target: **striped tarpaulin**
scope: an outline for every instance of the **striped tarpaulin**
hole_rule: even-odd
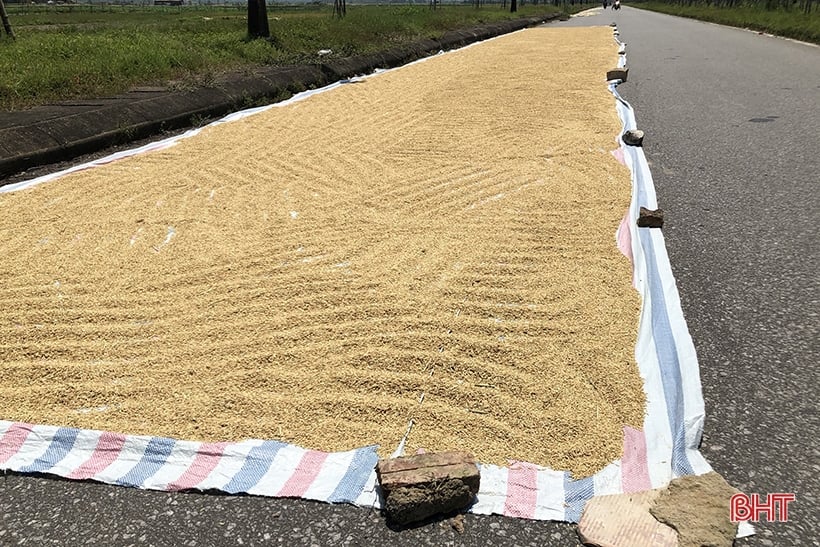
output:
[[[377,460],[376,445],[349,451],[329,453],[304,449],[294,445],[275,441],[249,440],[236,443],[200,443],[160,437],[120,435],[108,432],[0,421],[0,469],[24,473],[47,473],[73,479],[88,479],[122,486],[171,491],[195,489],[278,497],[296,497],[328,502],[372,504],[375,499],[373,471]]]

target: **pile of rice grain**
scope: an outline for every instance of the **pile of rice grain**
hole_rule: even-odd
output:
[[[540,28],[520,32],[355,83],[230,124],[210,128],[172,148],[75,174],[32,190],[0,195],[0,418],[198,440],[281,439],[314,449],[339,450],[376,443],[389,455],[414,419],[407,449],[470,449],[482,462],[502,464],[516,458],[587,476],[621,455],[623,425],[642,426],[645,395],[633,356],[639,308],[628,261],[617,250],[612,237],[630,197],[629,173],[608,154],[621,127],[603,79],[617,57],[609,28]]]

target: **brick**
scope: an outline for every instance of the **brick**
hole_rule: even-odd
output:
[[[639,217],[637,221],[637,227],[661,228],[663,227],[664,219],[664,214],[662,209],[651,210],[644,207],[640,207]]]
[[[435,515],[450,513],[464,508],[470,505],[478,492],[480,481],[480,473],[473,456],[465,452],[445,452],[382,460],[378,462],[376,469],[385,502],[385,512],[390,520],[399,525],[424,520]]]
[[[607,71],[607,81],[620,80],[623,82],[627,82],[628,68],[618,68]]]

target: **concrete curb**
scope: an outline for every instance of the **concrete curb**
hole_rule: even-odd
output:
[[[561,14],[548,15],[505,21],[472,28],[447,32],[438,40],[427,39],[376,53],[334,60],[314,65],[260,68],[251,75],[233,75],[230,79],[187,91],[171,91],[161,88],[141,88],[116,97],[87,100],[69,101],[18,112],[5,113],[0,124],[0,186],[5,178],[31,168],[67,160],[113,146],[149,137],[165,131],[192,127],[201,119],[219,117],[265,100],[272,102],[292,93],[323,86],[338,80],[369,73],[378,68],[393,68],[439,51],[455,48],[560,18]]]

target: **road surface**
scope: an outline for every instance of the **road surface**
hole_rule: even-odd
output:
[[[646,132],[644,146],[666,220],[664,232],[684,311],[698,353],[707,412],[702,451],[713,467],[738,489],[747,493],[795,492],[798,500],[790,505],[789,523],[761,524],[752,545],[817,545],[820,539],[818,495],[820,491],[818,446],[818,406],[814,395],[820,388],[820,238],[816,224],[820,221],[820,47],[741,30],[626,8],[589,18],[577,18],[564,24],[587,24],[596,20],[616,21],[627,51],[630,78],[618,90],[635,107],[638,126]]]

